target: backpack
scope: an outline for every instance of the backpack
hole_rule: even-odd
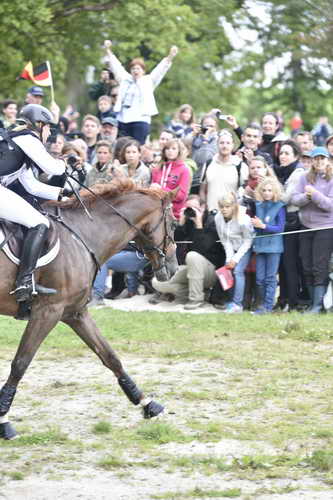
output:
[[[3,128],[0,128],[0,177],[8,175],[16,171],[24,164],[26,157],[25,153],[19,147],[12,139],[9,131]]]

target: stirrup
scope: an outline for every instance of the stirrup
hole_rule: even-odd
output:
[[[14,294],[17,302],[31,302],[34,296],[39,294],[48,295],[53,295],[57,293],[57,290],[50,288],[45,287],[41,285],[35,284],[34,275],[31,275],[31,281],[27,281],[18,286],[14,290],[10,292],[10,295]]]

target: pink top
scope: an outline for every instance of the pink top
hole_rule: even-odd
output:
[[[182,160],[178,160],[174,161],[169,161],[165,163],[160,167],[157,167],[152,170],[152,183],[158,183],[164,191],[170,191],[179,188],[176,196],[172,202],[174,218],[179,219],[181,210],[184,206],[189,193],[191,178],[189,169]]]

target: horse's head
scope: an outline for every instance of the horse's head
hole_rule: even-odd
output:
[[[169,279],[175,271],[175,257],[176,246],[174,242],[174,233],[176,222],[172,212],[172,206],[171,202],[176,194],[172,191],[165,194],[163,199],[159,200],[159,204],[155,210],[149,217],[149,221],[142,229],[143,237],[139,235],[137,240],[141,248],[150,261],[156,277],[159,281],[165,281]]]

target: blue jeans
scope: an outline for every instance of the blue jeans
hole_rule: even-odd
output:
[[[263,299],[263,305],[266,310],[270,311],[273,309],[277,284],[277,274],[279,266],[281,254],[279,253],[262,253],[256,255],[256,285],[262,289]]]
[[[128,292],[136,292],[138,287],[138,280],[137,273],[145,267],[149,261],[140,252],[124,250],[112,256],[102,267],[96,277],[93,287],[94,296],[101,298],[104,298],[105,284],[109,269],[120,272],[126,272],[127,276]]]
[[[128,123],[118,122],[118,133],[119,137],[128,136],[132,137],[142,144],[146,143],[146,139],[149,134],[150,130],[150,124],[142,121],[132,122]]]
[[[233,290],[233,297],[232,302],[238,305],[238,306],[242,306],[244,296],[245,286],[245,270],[249,262],[251,255],[251,249],[245,253],[236,266],[233,271],[234,277],[235,282]]]

